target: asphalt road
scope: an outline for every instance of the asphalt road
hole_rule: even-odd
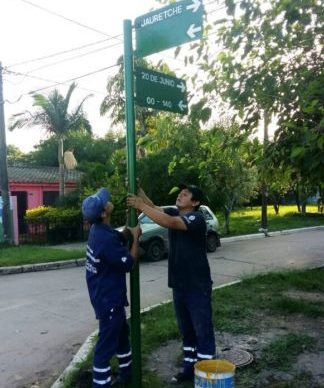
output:
[[[49,387],[66,367],[86,338],[97,326],[88,298],[83,267],[59,270],[0,276],[0,388]],[[215,286],[229,283],[246,275],[282,269],[320,266],[324,264],[324,230],[316,230],[260,239],[226,242],[214,253],[208,255]],[[140,273],[141,291],[141,308],[150,306],[170,298],[172,294],[166,285],[167,260],[155,263],[141,263]]]

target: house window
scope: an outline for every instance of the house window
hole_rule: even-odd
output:
[[[46,206],[52,206],[57,204],[59,197],[59,192],[57,191],[44,191],[43,194],[43,205]]]

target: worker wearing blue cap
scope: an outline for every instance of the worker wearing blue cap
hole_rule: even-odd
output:
[[[139,226],[131,229],[132,239],[130,250],[126,246],[127,242],[123,233],[114,230],[110,224],[111,215],[114,208],[109,191],[105,188],[101,188],[97,193],[86,198],[82,204],[82,213],[85,220],[92,224],[89,233],[86,256],[86,279],[90,298],[96,317],[99,321],[99,327],[98,340],[95,348],[93,362],[93,388],[111,387],[112,383],[110,360],[116,353],[119,363],[119,375],[113,383],[123,383],[131,378],[131,352],[129,340],[129,329],[126,319],[125,308],[128,304],[126,282],[126,273],[131,270],[138,256],[138,242],[141,232]]]

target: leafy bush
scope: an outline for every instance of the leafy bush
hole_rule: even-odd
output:
[[[43,223],[55,224],[57,226],[62,226],[77,222],[79,223],[82,219],[81,215],[81,211],[79,209],[63,208],[58,208],[41,206],[33,209],[27,210],[25,218],[27,224],[33,224],[42,222]]]
[[[29,210],[28,209],[25,219],[29,229],[28,229],[31,234],[41,234],[46,236],[45,239],[46,242],[56,244],[68,241],[75,241],[84,240],[85,236],[85,231],[80,209],[66,208],[41,207]]]

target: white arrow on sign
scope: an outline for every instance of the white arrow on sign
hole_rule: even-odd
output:
[[[186,8],[187,10],[191,10],[192,8],[192,12],[195,13],[199,8],[201,4],[201,1],[199,0],[193,0],[193,3],[187,6]]]
[[[196,33],[200,32],[201,31],[201,27],[195,27],[195,24],[191,24],[188,30],[187,31],[187,35],[192,39],[194,39],[196,37]]]
[[[186,87],[184,83],[182,82],[179,84],[177,84],[177,88],[180,88],[182,93],[184,93],[186,91]]]
[[[188,105],[184,104],[185,103],[181,100],[178,105],[178,107],[179,107],[182,112],[187,106]]]

